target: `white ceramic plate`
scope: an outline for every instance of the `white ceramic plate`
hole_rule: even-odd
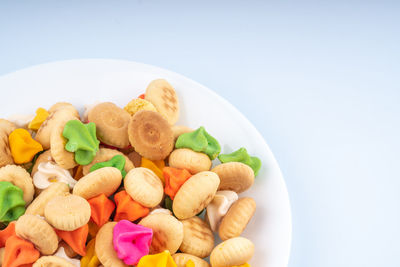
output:
[[[0,110],[0,117],[7,117],[15,113],[30,114],[38,107],[49,107],[57,101],[65,101],[70,102],[80,108],[97,100],[111,101],[122,106],[132,99],[143,93],[146,87],[151,80],[158,78],[165,78],[175,87],[181,104],[181,112],[178,124],[186,125],[193,128],[203,125],[220,143],[223,153],[229,153],[241,147],[246,147],[250,154],[257,156],[262,160],[262,166],[253,188],[241,195],[252,196],[257,202],[257,212],[242,235],[254,241],[256,249],[255,255],[250,263],[255,267],[282,267],[287,265],[289,255],[291,239],[291,219],[290,206],[286,187],[278,165],[272,153],[260,134],[250,122],[236,109],[232,105],[209,89],[181,75],[156,67],[133,62],[112,60],[72,60],[39,65],[19,71],[0,77],[0,88],[2,95]]]

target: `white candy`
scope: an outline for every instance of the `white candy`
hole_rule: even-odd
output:
[[[226,191],[217,191],[215,197],[207,207],[207,215],[209,223],[211,228],[214,232],[218,230],[219,225],[222,219],[225,215],[229,209],[232,204],[238,199],[238,197],[237,193],[233,191],[229,191],[225,190]]]
[[[60,167],[56,164],[51,162],[44,162],[39,164],[38,170],[33,177],[33,182],[36,187],[40,189],[44,189],[51,185],[52,182],[63,182],[67,184],[72,189],[77,182],[71,175],[68,171]]]
[[[30,122],[34,119],[35,115],[24,115],[16,114],[7,118],[7,120],[13,123],[19,128],[26,128]]]
[[[78,267],[80,267],[81,266],[80,261],[80,260],[68,257],[65,252],[64,248],[63,247],[59,247],[59,248],[55,254],[53,255],[56,256],[57,256],[66,260],[72,264]]]

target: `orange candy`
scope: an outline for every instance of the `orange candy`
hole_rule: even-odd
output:
[[[134,221],[149,214],[149,208],[143,206],[137,202],[135,201],[127,194],[125,190],[123,190],[114,195],[114,199],[117,206],[114,221],[126,220],[133,221]]]
[[[169,167],[164,167],[163,172],[165,180],[165,188],[164,190],[167,195],[169,195],[172,200],[173,200],[176,194],[180,188],[192,175],[185,169],[180,169]]]
[[[85,225],[73,231],[64,231],[56,229],[55,230],[58,236],[63,240],[77,253],[82,256],[86,256],[86,249],[85,245],[87,238],[89,229],[88,224]]]
[[[17,235],[11,235],[7,240],[5,244],[4,258],[3,259],[2,266],[7,267],[16,267],[31,266],[40,256],[40,252],[35,249],[34,245],[30,242],[16,236]]]
[[[165,166],[165,162],[162,160],[155,160],[153,161],[146,158],[142,157],[141,162],[141,167],[147,168],[153,171],[160,179],[163,183],[163,184],[165,183],[163,173],[163,171],[162,171]]]
[[[38,142],[32,138],[31,134],[26,130],[21,128],[13,131],[9,136],[9,143],[12,156],[16,164],[21,164],[30,162],[38,152],[42,151],[43,149],[42,145]]]
[[[7,240],[10,236],[15,235],[15,222],[11,222],[6,228],[0,231],[0,247],[4,247]]]
[[[88,200],[91,208],[91,219],[100,227],[108,221],[112,213],[115,208],[115,204],[109,199],[107,198],[105,194],[102,194]]]

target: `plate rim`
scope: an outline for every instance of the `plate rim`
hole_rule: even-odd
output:
[[[257,135],[260,140],[262,140],[262,144],[271,155],[271,159],[276,167],[280,177],[280,179],[283,184],[283,190],[288,202],[287,213],[289,219],[288,224],[288,245],[287,250],[286,265],[288,265],[290,257],[292,245],[293,222],[292,213],[292,207],[285,179],[282,172],[279,164],[274,154],[265,139],[255,126],[251,122],[242,112],[226,99],[208,87],[184,75],[168,69],[145,63],[130,60],[105,58],[78,58],[76,59],[58,60],[40,63],[35,65],[29,66],[0,75],[0,81],[13,75],[17,75],[22,72],[28,71],[48,65],[59,64],[69,64],[74,63],[79,64],[79,62],[90,63],[96,63],[96,64],[108,62],[128,64],[132,64],[150,71],[154,70],[175,76],[179,79],[185,80],[198,86],[212,95],[220,101],[224,103],[224,105],[235,111],[239,115],[241,120],[245,122],[247,127],[250,127],[253,132]]]

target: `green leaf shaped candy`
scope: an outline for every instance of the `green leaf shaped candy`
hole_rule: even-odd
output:
[[[85,124],[78,120],[71,120],[66,123],[63,131],[63,135],[68,141],[65,146],[65,149],[70,152],[75,152],[75,160],[78,164],[83,165],[87,165],[92,161],[96,154],[99,149],[99,142],[96,137],[96,126],[93,122]]]
[[[215,159],[221,151],[221,148],[217,140],[206,132],[205,128],[203,126],[192,132],[185,133],[179,136],[175,144],[175,148],[189,148],[197,152],[201,152],[207,154],[211,160]]]
[[[0,181],[0,222],[7,225],[9,223],[16,220],[25,213],[25,202],[23,199],[23,190],[9,182],[4,181]]]
[[[127,173],[126,172],[124,168],[125,167],[125,163],[126,161],[124,156],[122,155],[117,155],[113,157],[112,157],[109,161],[101,162],[95,164],[90,168],[90,172],[91,172],[104,167],[114,167],[120,170],[123,178],[125,177]]]
[[[218,156],[218,158],[222,163],[231,162],[240,162],[245,164],[252,168],[254,172],[254,173],[256,177],[261,167],[261,160],[257,157],[250,156],[245,148],[242,147],[236,151],[233,152],[229,154],[222,154]]]

